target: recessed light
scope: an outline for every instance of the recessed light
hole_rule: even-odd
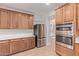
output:
[[[46,5],[50,5],[50,3],[46,3]]]

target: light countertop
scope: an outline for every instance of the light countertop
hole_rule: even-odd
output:
[[[0,30],[0,40],[1,40],[14,39],[19,38],[30,37],[34,37],[33,32],[32,30],[15,30],[17,29],[13,30],[15,29],[10,30],[6,29],[8,30],[1,29],[3,30]]]
[[[79,37],[76,37],[75,43],[79,43]]]
[[[0,34],[0,40],[13,39],[26,37],[34,37],[34,35],[32,34],[26,33],[23,33],[19,34],[6,34],[8,35],[4,34]]]

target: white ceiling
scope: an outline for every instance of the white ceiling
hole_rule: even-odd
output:
[[[0,3],[0,6],[2,6],[14,9],[22,11],[27,12],[34,14],[41,15],[46,15],[53,11],[54,11],[54,9],[58,7],[64,3],[52,3],[49,5],[44,4],[46,3]]]

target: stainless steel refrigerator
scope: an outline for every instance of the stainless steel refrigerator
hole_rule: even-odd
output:
[[[44,28],[45,28],[44,24],[37,24],[35,25],[34,26],[34,32],[36,44],[36,47],[42,47],[46,45],[45,33]]]

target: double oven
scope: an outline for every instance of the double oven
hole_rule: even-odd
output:
[[[68,45],[66,46],[72,46],[73,44],[73,27],[74,27],[72,23],[68,23],[64,24],[56,25],[56,41],[62,44]],[[65,45],[63,45],[63,46],[64,46]]]

